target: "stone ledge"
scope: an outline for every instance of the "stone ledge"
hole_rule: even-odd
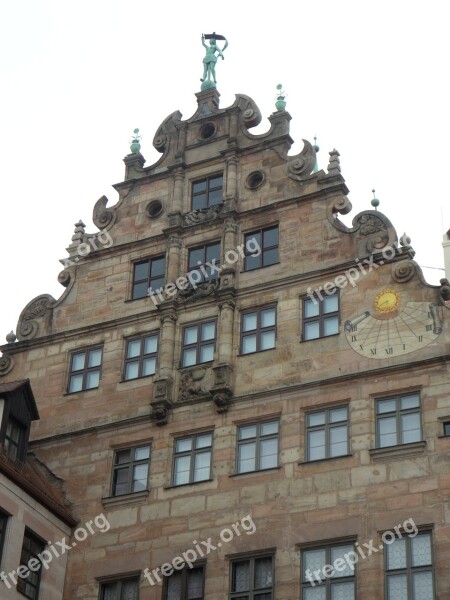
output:
[[[422,442],[417,442],[382,448],[374,448],[369,450],[369,453],[373,461],[390,460],[394,460],[398,458],[407,457],[424,453],[426,446],[426,441],[420,441]]]
[[[312,464],[319,463],[327,461],[339,459],[352,457],[354,455],[353,453],[349,453],[344,455],[328,457],[327,458],[304,461],[300,461],[296,463],[300,466]]]
[[[143,491],[126,494],[110,497],[105,497],[101,499],[102,505],[106,508],[112,508],[125,506],[134,504],[144,502],[149,495],[149,489]]]

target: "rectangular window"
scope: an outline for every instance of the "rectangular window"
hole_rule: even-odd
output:
[[[164,286],[165,280],[165,256],[161,256],[134,263],[133,282],[133,287],[132,300],[145,297],[149,295],[149,287],[154,292],[158,289]]]
[[[276,342],[276,307],[269,307],[243,313],[241,321],[241,354],[245,354],[263,351],[275,348]]]
[[[321,300],[319,297],[309,298],[303,298],[303,326],[302,339],[305,341],[334,335],[339,333],[339,295],[337,291],[331,295],[323,296]]]
[[[196,566],[191,568],[185,568],[180,571],[176,571],[169,577],[165,578],[165,586],[164,600],[204,600],[204,566]]]
[[[9,515],[1,510],[0,511],[0,564],[1,564],[4,545],[6,534],[6,530],[8,522],[9,516]]]
[[[272,227],[255,231],[245,235],[245,248],[244,271],[248,271],[272,265],[279,262],[279,231],[277,225]],[[256,256],[254,250],[250,251],[248,247],[253,248],[256,241],[262,251]],[[250,240],[256,240],[253,242]]]
[[[24,450],[27,428],[13,418],[10,417],[7,423],[4,441],[4,448],[11,458],[20,460],[25,458],[24,454]]]
[[[387,595],[387,600],[431,600],[435,598],[432,556],[432,539],[431,532],[422,532],[414,537],[405,536],[397,539],[385,547],[385,587]]]
[[[148,481],[150,457],[150,445],[145,446],[116,450],[114,456],[112,496],[118,496],[131,493],[148,490]]]
[[[130,578],[107,583],[101,584],[100,600],[138,600],[139,596],[139,578]]]
[[[229,597],[230,600],[273,600],[274,597],[273,588],[274,575],[273,570],[273,556],[262,556],[258,557],[233,561],[231,565],[231,591]]]
[[[377,443],[379,448],[411,443],[418,442],[422,440],[421,425],[420,398],[419,393],[415,392],[392,397],[376,400]]]
[[[450,436],[450,421],[446,421],[448,422],[444,422],[443,425],[444,436]]]
[[[302,600],[336,600],[340,599],[355,600],[356,596],[355,575],[354,567],[350,566],[344,559],[345,553],[354,552],[354,543],[336,544],[315,548],[303,550],[301,558],[302,570]]]
[[[243,425],[238,428],[237,473],[244,473],[274,468],[278,467],[279,423],[277,420],[248,425]]]
[[[45,549],[46,544],[29,530],[25,529],[21,555],[20,564],[27,567],[28,573],[26,577],[18,577],[17,582],[17,591],[18,591],[31,600],[36,600],[39,595],[39,590],[42,567],[42,563],[37,556]],[[28,564],[31,559],[36,559],[39,564],[37,570],[28,569]],[[37,564],[35,560],[32,565]]]
[[[212,433],[208,432],[175,440],[174,454],[173,485],[181,485],[210,479],[211,475],[212,439]]]
[[[331,408],[320,411],[308,413],[306,417],[307,453],[307,461],[325,459],[348,454],[348,406],[343,407]]]
[[[213,243],[189,249],[188,268],[188,272],[197,271],[198,275],[198,282],[202,282],[206,280],[212,280],[217,279],[218,271],[209,265],[213,265],[219,268],[220,264],[220,242]]]
[[[181,363],[182,367],[186,367],[194,365],[213,361],[214,357],[216,334],[216,321],[214,320],[183,327],[183,338],[182,359]]]
[[[144,377],[155,374],[158,349],[159,336],[157,332],[143,337],[127,340],[126,356],[125,361],[124,379],[129,380]]]
[[[71,356],[70,368],[69,385],[68,393],[72,393],[95,388],[99,386],[101,372],[102,356],[102,347],[97,347],[90,349],[81,351],[73,352]]]
[[[197,210],[206,208],[210,206],[223,204],[223,175],[216,175],[205,179],[198,181],[192,183],[192,210]]]

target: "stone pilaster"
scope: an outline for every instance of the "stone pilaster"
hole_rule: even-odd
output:
[[[151,417],[158,425],[163,425],[167,423],[168,419],[168,413],[172,406],[173,375],[175,335],[177,317],[176,312],[170,309],[161,316],[161,324],[158,373],[154,381],[154,386],[153,399],[151,403],[152,410]]]
[[[175,283],[176,279],[180,276],[181,254],[182,245],[183,245],[182,239],[178,234],[169,235],[168,250],[167,280],[167,283]]]

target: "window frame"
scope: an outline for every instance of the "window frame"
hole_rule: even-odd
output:
[[[38,558],[38,554],[42,553],[48,544],[30,529],[25,527],[22,544],[20,559],[20,566],[24,565],[29,570],[28,577],[18,577],[16,588],[19,593],[30,600],[38,600],[39,596],[42,571],[42,561]],[[32,544],[39,547],[39,551],[35,553],[28,553],[26,558],[24,558],[25,548],[24,548],[26,538]],[[29,561],[34,558],[38,560],[41,565],[38,571],[31,571],[28,567]],[[28,595],[26,592],[26,585],[30,585],[33,589],[33,595]],[[36,583],[30,583],[29,579],[32,574],[37,576]]]
[[[265,595],[270,593],[270,600],[274,600],[275,596],[275,551],[269,551],[267,552],[259,552],[238,556],[230,559],[230,576],[228,600],[241,599],[245,597],[245,600],[256,600],[260,597],[261,593]],[[260,559],[265,559],[270,557],[271,561],[271,588],[255,588],[255,562]],[[233,591],[234,567],[239,563],[243,563],[248,561],[250,563],[249,568],[249,573],[250,589],[246,591]]]
[[[448,420],[443,422],[443,437],[450,437],[450,421]]]
[[[279,254],[280,246],[280,236],[279,223],[262,228],[244,234],[244,257],[243,272],[251,272],[261,268],[269,267],[280,263],[280,258]],[[253,256],[254,251],[250,252],[247,247],[247,244],[249,240],[255,237],[255,235],[260,235],[261,244],[259,244],[261,251],[257,257]],[[274,229],[277,229],[277,244],[265,247],[264,242],[264,235],[269,231]],[[264,259],[266,251],[274,250],[277,249],[277,260],[266,265]],[[259,264],[252,268],[248,268],[248,257],[254,258],[258,258]]]
[[[200,600],[205,600],[205,581],[206,561],[196,561],[191,568],[186,566],[181,569],[176,570],[169,576],[164,577],[163,592],[163,599],[166,600],[168,599],[169,587],[169,580],[175,575],[179,574],[181,577],[181,589],[180,600],[188,600],[187,593],[188,595],[188,586],[187,588],[188,580],[188,573],[194,570],[201,570],[202,578],[202,595]]]
[[[223,172],[196,179],[191,182],[191,211],[200,210],[204,210],[209,208],[212,206],[219,206],[223,205],[224,195],[224,176]],[[218,203],[210,204],[210,193],[218,190],[222,190],[221,201]],[[195,198],[204,194],[206,195],[205,206],[194,208]],[[204,182],[206,183],[206,190],[198,192],[194,192],[194,186]],[[223,180],[220,186],[211,187],[210,182],[215,179],[219,178],[219,177]]]
[[[105,594],[105,586],[115,584],[118,589],[114,590],[116,595],[116,600],[122,600],[121,596],[122,592],[122,584],[133,580],[137,586],[137,596],[139,599],[140,591],[140,576],[133,576],[129,577],[125,576],[123,577],[114,579],[106,580],[101,580],[99,588],[99,600],[104,600]]]
[[[306,458],[306,462],[312,462],[320,460],[328,460],[344,456],[348,456],[350,452],[350,417],[349,404],[341,404],[343,405],[330,406],[317,410],[307,411],[305,414],[305,436]],[[330,445],[330,437],[331,429],[343,426],[344,422],[347,428],[347,453],[334,456],[330,454],[331,443]],[[309,432],[314,431],[320,431],[325,430],[325,457],[320,459],[311,459],[310,455]],[[330,411],[337,409],[342,409],[346,407],[347,413],[347,417],[345,421],[338,421],[333,424],[330,420]],[[325,423],[322,425],[318,425],[312,426],[308,425],[308,416],[314,414],[318,414],[320,413],[325,413]]]
[[[433,597],[428,600],[436,600],[435,567],[433,531],[429,528],[419,529],[418,534],[413,537],[407,534],[403,534],[400,538],[396,538],[392,545],[400,539],[405,539],[406,549],[406,565],[404,568],[392,569],[388,569],[388,561],[390,544],[384,553],[384,562],[383,566],[385,598],[389,600],[388,580],[390,575],[406,575],[408,598],[413,599],[414,592],[412,583],[413,579],[413,574],[419,572],[431,572],[433,591]],[[413,540],[417,539],[421,535],[429,535],[430,539],[431,557],[431,565],[422,565],[415,567],[412,566],[412,547]]]
[[[375,398],[375,403],[376,449],[387,449],[410,444],[415,444],[420,443],[423,439],[422,408],[421,396],[420,391],[416,390],[415,391],[405,392],[388,396]],[[378,403],[387,400],[395,400],[396,408],[395,412],[396,428],[396,444],[385,446],[380,446],[380,430],[379,423],[381,419],[385,418],[389,415],[393,415],[394,411],[387,413],[382,413],[378,414]],[[419,414],[420,437],[418,440],[411,442],[401,442],[401,436],[403,435],[403,431],[401,427],[401,416],[405,414]],[[413,395],[414,393],[418,398],[418,406],[410,409],[403,409],[399,408],[400,403],[402,398]]]
[[[6,537],[9,521],[11,515],[2,509],[0,507],[0,567],[2,564],[3,552],[5,544]]]
[[[332,549],[342,546],[352,546],[354,553],[357,539],[353,538],[344,539],[328,540],[321,543],[308,544],[300,546],[300,578],[301,600],[305,600],[305,595],[304,590],[314,587],[325,587],[325,600],[331,600],[331,588],[333,583],[340,583],[353,582],[353,599],[347,600],[357,600],[357,579],[356,564],[353,564],[352,575],[337,577],[330,576],[326,577],[323,573],[323,568],[328,565],[333,566],[334,562],[331,558],[332,554]],[[323,579],[319,582],[314,579],[315,586],[312,586],[310,579],[304,579],[304,553],[313,551],[325,550],[325,561],[321,568]]]
[[[72,394],[98,389],[102,378],[103,358],[103,344],[99,344],[91,347],[77,349],[70,352],[69,367],[69,373],[67,389],[67,394]],[[86,382],[88,374],[96,371],[99,371],[99,381],[97,386],[88,388],[86,386]],[[97,350],[101,350],[101,359],[99,365],[92,367],[88,367],[90,353]],[[82,375],[83,377],[81,390],[70,391],[72,376],[76,375]],[[73,368],[73,364],[75,356],[80,354],[85,354],[85,366],[81,369],[74,371]]]
[[[182,326],[181,337],[182,335],[181,344],[180,368],[186,369],[194,367],[200,364],[206,364],[214,362],[214,356],[216,351],[217,337],[217,317],[203,320],[198,322],[188,323]],[[185,332],[187,328],[197,327],[197,342],[190,344],[185,344]],[[214,323],[214,338],[207,340],[201,340],[201,334],[203,326],[211,324]],[[211,360],[200,362],[201,354],[201,350],[203,346],[209,346],[213,343],[213,357]],[[186,350],[191,350],[195,348],[196,352],[196,362],[189,365],[184,365],[184,355]]]
[[[236,456],[235,473],[241,475],[276,469],[278,469],[280,465],[280,417],[275,417],[277,418],[266,419],[262,421],[256,421],[241,423],[238,425],[236,435]],[[277,439],[277,464],[271,467],[261,468],[261,441],[271,440],[269,439]],[[251,471],[240,471],[240,447],[250,443],[253,439],[255,442],[255,469]],[[250,426],[256,426],[256,433],[255,437],[251,438],[240,439],[240,430],[245,427],[249,427]],[[261,429],[263,425],[277,422],[278,428],[276,433],[261,435]]]
[[[112,468],[111,480],[110,497],[118,498],[132,494],[138,494],[149,490],[150,467],[152,454],[152,448],[150,443],[145,443],[124,447],[119,447],[114,449]],[[132,489],[134,480],[134,467],[144,465],[142,464],[147,464],[147,477],[146,488],[143,490],[137,490],[135,491]],[[116,472],[124,469],[128,468],[127,491],[118,495],[116,492]],[[149,451],[149,456],[145,459],[135,460],[135,450],[148,447]],[[130,451],[130,459],[128,462],[120,463],[116,463],[117,454],[126,450]]]
[[[306,312],[305,307],[306,302],[313,302],[312,298],[308,295],[301,298],[302,302],[302,334],[301,336],[302,342],[312,341],[331,337],[340,334],[340,325],[341,321],[340,306],[340,296],[339,289],[336,287],[333,293],[329,294],[324,293],[322,296],[322,300],[314,294],[314,296],[319,306],[319,313],[317,316],[305,317]],[[326,335],[324,333],[324,324],[325,320],[331,318],[337,318],[338,332]],[[319,336],[312,338],[306,338],[306,324],[317,322],[319,323]],[[337,297],[338,306],[337,311],[324,312],[325,299],[333,296]]]
[[[131,300],[138,300],[149,296],[148,290],[152,287],[152,281],[162,278],[162,282],[160,287],[153,289],[155,291],[164,287],[166,283],[166,269],[167,265],[166,254],[162,254],[160,255],[154,256],[144,259],[140,259],[133,262],[132,290],[131,291]],[[154,261],[164,259],[164,269],[163,276],[158,276],[152,277],[152,265]],[[136,279],[136,268],[141,265],[146,263],[148,265],[146,278]],[[146,282],[146,291],[144,295],[135,296],[135,286]]]
[[[3,440],[3,446],[5,451],[12,460],[24,460],[25,458],[28,436],[29,426],[25,425],[10,413],[6,421],[6,425]],[[10,424],[18,433],[18,441],[14,440],[12,436],[8,434],[8,428]],[[11,453],[11,447],[15,448],[15,453]]]
[[[244,356],[272,350],[276,349],[277,335],[277,304],[269,304],[269,305],[257,308],[247,309],[241,311],[240,330],[240,355]],[[272,309],[275,311],[275,322],[273,326],[261,327],[261,312]],[[261,342],[262,334],[272,331],[275,331],[275,345],[270,348],[261,349]],[[244,317],[251,314],[257,314],[257,325],[255,329],[244,332]],[[248,337],[256,335],[256,350],[249,352],[243,352],[244,338]]]
[[[218,280],[219,274],[217,271],[209,274],[207,279],[201,269],[202,266],[208,273],[208,270],[206,266],[208,249],[214,246],[218,246],[218,257],[219,262],[218,266],[220,266],[221,254],[221,241],[211,242],[188,248],[187,275],[194,271],[198,271],[201,276],[201,280],[198,282],[200,283]],[[191,252],[195,251],[198,250],[202,250],[203,255],[203,259],[202,263],[192,267],[190,265]]]
[[[212,474],[212,459],[214,439],[214,430],[208,430],[186,435],[178,436],[174,438],[173,449],[171,486],[176,487],[195,484],[211,480]],[[195,469],[195,458],[196,454],[205,453],[208,448],[209,450],[209,474],[208,478],[197,480],[194,479]],[[176,469],[177,458],[185,457],[186,456],[190,456],[189,475],[189,481],[182,483],[176,483],[176,475],[178,472]],[[196,439],[205,435],[211,435],[211,442],[210,446],[205,446],[201,448],[196,448]],[[177,442],[181,441],[191,439],[192,441],[192,445],[190,450],[182,451],[177,452],[176,448]]]
[[[131,337],[126,339],[124,363],[122,377],[122,381],[131,381],[147,377],[151,377],[155,375],[157,371],[158,365],[160,334],[159,330]],[[155,372],[147,375],[142,374],[144,360],[149,358],[155,358]],[[145,342],[146,338],[156,337],[157,343],[157,348],[156,352],[144,354]],[[127,358],[129,344],[140,340],[140,353],[138,356]],[[127,368],[127,364],[139,362],[138,369],[138,377],[126,378]]]

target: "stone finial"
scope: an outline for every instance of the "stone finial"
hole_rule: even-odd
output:
[[[380,203],[379,199],[376,198],[375,193],[375,189],[372,189],[373,197],[371,201],[371,204],[374,208],[376,210]]]
[[[282,89],[282,84],[279,84],[276,86],[278,91],[277,93],[275,105],[277,111],[281,111],[285,110],[286,104],[286,100],[285,102],[286,95],[284,91]]]
[[[342,174],[341,173],[340,163],[339,156],[340,156],[339,152],[335,149],[334,149],[330,152],[329,153],[330,157],[329,162],[327,169],[329,174],[338,175]]]
[[[12,329],[11,332],[6,335],[6,339],[7,343],[13,343],[18,339]]]
[[[409,247],[411,244],[411,239],[405,232],[400,238],[400,240],[399,240],[402,247]]]
[[[313,148],[316,154],[316,159],[313,171],[314,173],[318,172],[319,168],[318,166],[317,153],[319,152],[320,148],[317,144],[317,138],[318,137],[314,136],[314,143]]]
[[[141,147],[140,143],[141,137],[139,134],[139,128],[135,128],[133,132],[133,137],[130,143],[130,149],[132,154],[136,154],[140,151]]]
[[[81,219],[76,223],[75,224],[75,228],[74,233],[71,239],[73,244],[77,245],[83,241],[85,233],[85,228],[86,226]]]

